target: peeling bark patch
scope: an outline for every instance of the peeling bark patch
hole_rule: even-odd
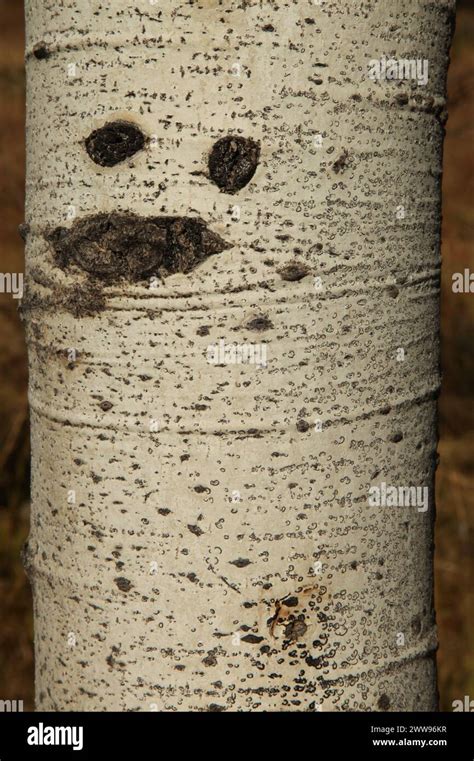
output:
[[[47,46],[44,42],[41,42],[35,45],[33,49],[33,53],[34,57],[38,60],[45,60],[50,57],[50,52]]]
[[[278,273],[284,281],[298,281],[302,279],[307,276],[310,270],[308,266],[301,262],[296,261],[292,261],[280,269],[279,268]]]
[[[232,194],[237,192],[247,185],[254,175],[259,162],[260,152],[260,144],[252,139],[239,136],[226,136],[215,143],[209,156],[208,165],[210,176],[213,181],[221,190]]]
[[[141,130],[134,124],[130,122],[118,120],[107,124],[91,133],[85,140],[85,148],[90,158],[97,164],[103,167],[112,167],[124,161],[143,149],[145,142],[145,137]]]
[[[123,279],[135,282],[154,272],[164,276],[179,272],[188,273],[208,257],[230,247],[223,239],[209,230],[202,219],[187,217],[142,217],[129,213],[102,213],[81,218],[69,228],[58,227],[46,236],[53,248],[57,265],[63,269],[75,264],[92,277],[111,284]]]

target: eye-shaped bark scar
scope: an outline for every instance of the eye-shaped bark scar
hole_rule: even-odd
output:
[[[85,217],[77,221],[70,228],[58,227],[46,236],[54,250],[56,264],[63,269],[76,265],[93,277],[107,283],[113,283],[125,279],[133,282],[153,273],[163,277],[179,272],[188,273],[208,257],[233,246],[210,230],[202,219],[187,217],[143,217],[130,213],[102,213]]]
[[[260,152],[260,144],[252,139],[239,136],[226,136],[215,143],[209,156],[208,163],[209,173],[212,180],[221,190],[231,194],[235,193],[247,185],[255,174],[259,162]]]
[[[112,167],[124,161],[143,149],[145,142],[145,137],[141,130],[132,122],[117,120],[106,124],[93,132],[85,139],[85,147],[88,154],[95,163],[103,167]]]

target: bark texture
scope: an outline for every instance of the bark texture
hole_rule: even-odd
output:
[[[24,556],[34,590],[37,708],[43,710],[387,710],[428,711],[436,708],[435,651],[432,569],[438,356],[440,185],[447,58],[452,29],[452,1],[244,0],[147,1],[27,0],[27,290],[24,303],[29,345],[33,464],[31,533]],[[429,82],[423,88],[410,81],[370,81],[367,62],[383,56],[429,60]],[[369,488],[381,484],[430,487],[429,508],[370,506]],[[207,348],[220,343],[265,345],[267,364],[209,362]]]

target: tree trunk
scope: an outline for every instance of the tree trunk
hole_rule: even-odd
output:
[[[32,517],[25,559],[35,595],[36,704],[40,710],[358,710],[430,711],[436,709],[435,632],[432,565],[439,348],[440,186],[446,74],[453,13],[452,0],[320,1],[200,0],[183,2],[27,0],[27,287],[24,304],[29,347],[32,442]],[[429,80],[372,78],[371,65],[383,57],[429,61]]]

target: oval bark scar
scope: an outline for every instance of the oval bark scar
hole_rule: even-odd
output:
[[[260,144],[252,139],[233,135],[220,138],[214,145],[209,156],[208,165],[210,177],[219,188],[228,193],[235,193],[247,185],[255,174],[259,162],[260,152]]]
[[[88,154],[95,163],[104,167],[112,167],[124,161],[143,149],[146,141],[145,136],[139,128],[134,123],[123,120],[117,120],[106,124],[93,132],[85,139],[85,147]]]

